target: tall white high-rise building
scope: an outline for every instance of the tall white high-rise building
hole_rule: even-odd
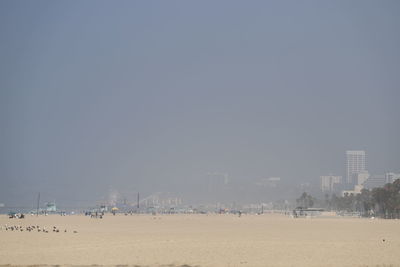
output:
[[[367,171],[366,170],[366,155],[365,151],[357,150],[351,150],[347,151],[346,152],[346,182],[349,184],[355,184],[356,182],[353,178],[356,174]]]

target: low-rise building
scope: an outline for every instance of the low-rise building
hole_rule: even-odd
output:
[[[393,183],[395,180],[400,179],[400,173],[387,172],[386,171],[385,176],[386,183]]]
[[[365,188],[361,185],[355,185],[354,188],[354,190],[343,190],[341,193],[342,197],[346,195],[347,194],[349,195],[354,194],[352,195],[360,194],[362,189]]]
[[[369,172],[367,171],[361,171],[363,172],[355,173],[353,175],[353,180],[355,183],[355,185],[363,185],[365,182],[370,176]]]
[[[367,189],[371,189],[379,187],[382,187],[387,183],[385,175],[371,175],[363,184],[364,188]]]
[[[327,193],[331,193],[335,192],[338,187],[337,185],[340,185],[342,182],[342,176],[339,176],[330,175],[326,176],[320,176],[321,184],[321,188],[322,192]]]

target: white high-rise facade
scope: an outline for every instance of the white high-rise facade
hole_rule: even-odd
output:
[[[321,184],[321,188],[322,192],[329,193],[331,193],[335,191],[335,186],[340,185],[342,182],[342,176],[337,176],[329,175],[327,176],[320,176]]]
[[[357,150],[353,150],[349,151],[346,151],[346,182],[349,184],[355,184],[354,178],[356,174],[361,173],[366,171],[366,155],[365,151]]]

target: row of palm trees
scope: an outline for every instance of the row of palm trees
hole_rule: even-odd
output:
[[[393,183],[389,183],[382,187],[372,189],[372,190],[363,189],[360,194],[346,194],[341,197],[334,195],[330,197],[326,194],[325,198],[325,208],[330,210],[352,212],[357,212],[366,217],[378,217],[391,219],[392,218],[400,218],[400,179],[396,179]]]

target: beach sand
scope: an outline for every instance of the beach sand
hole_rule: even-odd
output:
[[[234,216],[230,215],[137,215],[129,216],[119,215],[113,216],[108,214],[102,219],[93,219],[82,215],[64,216],[55,215],[45,216],[28,216],[24,219],[9,219],[5,215],[0,215],[0,227],[6,224],[23,226],[34,225],[45,226],[50,232],[20,232],[0,230],[0,265],[127,265],[150,266],[326,266],[400,266],[400,220],[393,220],[329,217],[296,219],[276,214]],[[57,233],[51,231],[52,226],[57,226],[61,231]]]

